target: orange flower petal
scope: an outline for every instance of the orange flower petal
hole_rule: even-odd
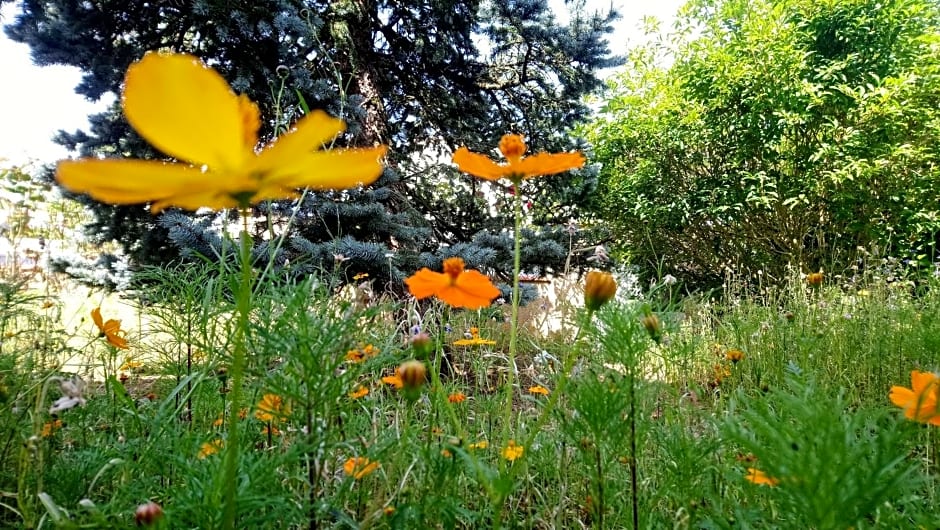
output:
[[[497,180],[506,176],[506,167],[498,164],[486,156],[476,153],[470,152],[466,147],[461,147],[453,154],[453,162],[457,164],[459,169],[474,176],[489,180]]]
[[[544,153],[539,153],[522,159],[518,163],[511,166],[514,174],[519,174],[526,178],[541,176],[551,175],[578,168],[583,167],[585,160],[584,156],[580,153],[560,153],[556,154]]]
[[[937,375],[936,375],[931,372],[922,372],[914,370],[911,374],[912,386],[914,393],[921,394],[932,385],[937,385],[938,379]]]
[[[441,289],[449,284],[450,280],[449,276],[443,273],[437,273],[427,268],[423,268],[405,280],[411,294],[420,300],[434,295]]]
[[[103,319],[101,313],[100,306],[91,311],[91,316],[94,323],[99,330],[104,331]]]

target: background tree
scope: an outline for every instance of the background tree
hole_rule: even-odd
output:
[[[940,92],[938,3],[925,0],[756,0],[698,0],[687,3],[672,41],[632,51],[628,68],[617,78],[602,116],[587,128],[602,167],[599,199],[593,203],[593,212],[614,224],[621,249],[649,275],[672,273],[700,287],[720,285],[726,268],[780,278],[789,265],[803,271],[828,270],[852,263],[860,247],[928,262],[934,257],[940,218],[937,171],[937,105]]]
[[[535,150],[560,150],[578,147],[565,131],[588,114],[580,97],[600,86],[596,70],[615,64],[604,39],[615,13],[586,14],[578,9],[567,26],[557,25],[545,0],[490,2],[450,0],[336,0],[190,1],[98,0],[90,2],[26,0],[7,34],[30,45],[36,64],[64,63],[79,67],[86,73],[76,91],[91,99],[118,92],[127,66],[151,49],[193,53],[220,71],[233,87],[258,102],[265,118],[261,135],[268,139],[291,124],[306,108],[321,108],[350,124],[340,143],[352,146],[386,143],[392,146],[388,169],[377,183],[364,189],[340,193],[307,193],[300,203],[271,203],[258,208],[256,255],[299,275],[334,267],[334,255],[345,255],[344,269],[394,284],[421,265],[438,266],[442,256],[460,252],[471,265],[505,275],[511,269],[500,253],[506,225],[484,184],[456,174],[446,162],[456,145],[490,151],[505,132],[523,133]],[[88,229],[98,241],[119,240],[136,263],[164,263],[195,252],[210,256],[218,252],[220,219],[171,211],[154,219],[142,206],[112,207],[81,198],[94,209],[95,220]],[[90,118],[90,131],[61,132],[55,140],[82,155],[161,157],[131,130],[117,106]],[[595,182],[589,169],[572,181],[562,177],[527,183],[526,195],[541,197],[533,212],[543,227],[564,220]],[[537,272],[563,264],[568,244],[551,244],[562,239],[558,230],[533,230],[531,246],[542,245],[528,268]],[[272,244],[286,231],[285,243]]]

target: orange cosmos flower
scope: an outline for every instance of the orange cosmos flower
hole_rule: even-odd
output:
[[[359,480],[376,470],[379,466],[379,462],[373,462],[365,457],[354,457],[348,459],[344,464],[343,468],[346,475],[351,476],[356,480]]]
[[[940,426],[940,409],[938,409],[938,393],[940,393],[940,380],[936,374],[929,372],[922,372],[915,370],[911,372],[912,389],[898,386],[892,386],[889,397],[893,404],[902,408],[906,417],[912,420]]]
[[[385,383],[393,386],[397,389],[401,389],[405,386],[401,376],[401,372],[400,368],[396,368],[395,373],[390,376],[385,376],[381,378],[381,381]]]
[[[752,483],[760,485],[776,486],[779,482],[779,480],[768,476],[761,470],[754,468],[748,468],[748,474],[745,478]]]
[[[210,455],[218,453],[223,446],[223,440],[217,439],[210,442],[207,442],[202,445],[198,454],[198,459],[204,459]]]
[[[539,385],[528,388],[528,392],[534,394],[549,395],[550,391],[546,388],[540,385]]]
[[[418,299],[434,296],[451,306],[459,308],[477,309],[489,306],[493,300],[501,293],[485,275],[475,270],[464,270],[465,265],[463,259],[455,257],[444,260],[443,267],[444,273],[439,273],[423,268],[405,280],[410,292]]]
[[[352,399],[358,399],[363,397],[369,394],[369,390],[366,386],[359,385],[351,392],[347,395]]]
[[[295,198],[297,188],[326,189],[345,189],[372,183],[383,172],[380,160],[386,152],[386,146],[363,149],[320,150],[346,128],[344,122],[321,111],[313,111],[300,120],[294,128],[260,151],[255,151],[261,119],[258,107],[246,97],[236,95],[220,75],[192,55],[150,52],[129,67],[125,78],[122,104],[125,116],[138,134],[163,153],[180,161],[175,163],[156,160],[104,159],[91,158],[60,161],[55,177],[63,187],[109,204],[130,204],[150,202],[152,214],[172,206],[193,210],[203,207],[215,209],[246,206],[270,199]]]
[[[254,416],[261,421],[266,422],[276,421],[289,414],[290,409],[279,395],[273,394],[265,394],[257,405],[257,409]]]
[[[733,363],[736,364],[744,359],[745,355],[743,351],[736,349],[729,349],[726,353],[726,358]]]
[[[579,152],[551,154],[547,153],[540,153],[530,156],[523,156],[527,150],[527,146],[520,135],[508,134],[503,136],[499,144],[499,149],[505,158],[507,163],[500,164],[484,155],[471,152],[465,147],[459,148],[453,156],[453,160],[461,171],[486,180],[497,180],[505,177],[515,182],[527,178],[539,176],[551,175],[574,169],[583,167],[585,160],[584,156]]]
[[[56,419],[56,420],[45,423],[42,428],[41,435],[43,437],[48,437],[52,435],[55,431],[61,428],[63,424],[61,420]]]
[[[94,323],[99,330],[99,336],[105,337],[108,343],[120,349],[128,349],[128,343],[125,337],[127,333],[120,329],[120,320],[111,319],[104,321],[101,315],[100,307],[91,310],[91,315]]]

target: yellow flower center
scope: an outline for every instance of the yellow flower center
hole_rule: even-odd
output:
[[[527,147],[521,135],[508,134],[503,136],[499,144],[499,148],[504,157],[511,163],[517,163],[526,151]]]

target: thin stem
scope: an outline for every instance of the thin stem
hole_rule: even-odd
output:
[[[506,443],[510,437],[509,431],[512,423],[513,399],[515,380],[515,370],[518,335],[518,313],[520,298],[519,277],[521,265],[521,200],[519,183],[517,180],[514,184],[513,208],[514,214],[514,243],[513,280],[510,323],[509,362],[505,392],[505,406],[502,443]]]
[[[629,383],[630,421],[630,462],[629,466],[631,482],[631,496],[632,508],[633,528],[639,530],[638,499],[637,452],[636,445],[636,417],[635,394],[635,375],[636,363],[634,362],[630,369]]]
[[[513,399],[515,380],[516,355],[518,336],[518,313],[520,297],[519,278],[521,263],[521,227],[522,223],[520,179],[513,179],[514,244],[513,269],[513,282],[511,306],[508,373],[505,388],[505,407],[501,440],[503,447],[509,442],[513,415]],[[502,522],[503,506],[509,490],[500,492],[494,520],[494,528],[500,528]],[[500,460],[501,471],[506,471],[506,464]]]
[[[231,407],[233,412],[229,416],[228,431],[222,485],[225,489],[222,528],[235,530],[237,475],[239,456],[239,428],[237,412],[240,406],[247,352],[247,332],[251,302],[251,284],[252,274],[250,258],[251,238],[248,229],[248,209],[243,207],[240,211],[242,222],[240,253],[241,279],[237,295],[236,306],[238,319],[235,334],[231,372],[232,387],[231,392]]]

